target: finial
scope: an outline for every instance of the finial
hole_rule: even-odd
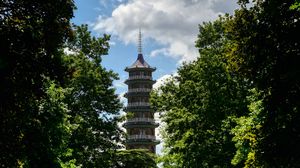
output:
[[[138,43],[138,54],[142,54],[142,38],[141,29],[139,26],[139,30]]]

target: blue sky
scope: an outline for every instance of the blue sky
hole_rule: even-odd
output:
[[[102,65],[108,69],[110,69],[119,74],[120,80],[113,82],[118,94],[122,95],[126,92],[127,88],[124,82],[128,75],[124,70],[125,66],[129,66],[137,59],[137,52],[138,30],[141,26],[143,37],[142,41],[143,47],[143,54],[146,61],[152,66],[157,68],[153,75],[157,82],[156,86],[160,85],[164,79],[170,75],[175,73],[177,68],[182,62],[194,60],[199,56],[197,50],[194,46],[198,31],[198,24],[216,19],[220,15],[227,13],[233,13],[233,10],[237,8],[236,1],[220,0],[75,0],[76,8],[72,22],[78,25],[83,24],[88,24],[91,32],[94,36],[99,37],[105,33],[111,35],[110,48],[109,55],[104,56]],[[160,151],[161,145],[158,150]]]
[[[117,89],[117,93],[120,94],[124,93],[126,91],[126,87],[123,82],[127,77],[128,74],[124,72],[124,68],[131,65],[135,61],[137,57],[137,47],[135,41],[127,42],[121,40],[115,33],[111,38],[111,42],[109,54],[103,57],[102,65],[106,67],[107,69],[111,69],[119,74],[120,80],[114,82],[114,84]],[[103,33],[111,34],[111,32],[101,31],[95,30],[94,28],[99,18],[104,16],[107,17],[111,16],[112,12],[119,6],[127,2],[125,1],[115,1],[87,0],[75,0],[77,8],[75,12],[75,16],[72,20],[72,22],[78,25],[81,24],[88,24],[91,31],[93,35],[97,37],[102,36]],[[154,39],[150,38],[143,38],[143,53],[146,60],[151,66],[155,66],[158,70],[153,74],[155,79],[158,79],[163,76],[175,72],[179,58],[172,59],[165,57],[150,57],[150,52],[164,45],[162,44],[158,44]],[[138,30],[139,26],[137,25],[131,30],[135,32],[136,40],[137,42],[138,34]],[[146,32],[142,29],[143,37]]]

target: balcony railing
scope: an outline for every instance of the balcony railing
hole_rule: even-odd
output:
[[[149,92],[152,90],[149,88],[132,88],[134,89],[130,89],[128,90],[129,94],[131,92]]]
[[[155,120],[152,118],[130,118],[132,119],[128,119],[127,122],[153,122],[154,124]]]
[[[136,127],[136,125],[142,126],[145,127],[152,127],[152,128],[154,127],[155,128],[159,126],[159,123],[156,123],[154,119],[152,118],[131,118],[133,119],[128,119],[123,125],[123,127],[127,128],[128,126],[128,128],[131,127]]]
[[[151,140],[155,141],[156,139],[157,138],[153,135],[129,135],[128,140],[139,140],[140,139]]]
[[[128,103],[127,107],[131,107],[142,106],[150,106],[150,103],[146,102],[137,102],[133,103]]]
[[[152,80],[152,77],[150,76],[140,75],[136,75],[134,76],[129,76],[129,80],[136,79],[148,79]]]

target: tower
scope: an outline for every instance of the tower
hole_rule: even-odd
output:
[[[155,129],[159,124],[155,122],[154,117],[154,110],[150,106],[149,99],[149,95],[153,85],[155,82],[152,78],[152,73],[157,69],[154,67],[152,67],[144,60],[142,52],[141,31],[139,31],[138,46],[138,56],[136,61],[130,66],[125,68],[125,71],[129,73],[129,78],[125,82],[128,86],[128,91],[125,95],[128,101],[128,105],[125,109],[126,113],[130,112],[132,113],[132,117],[126,120],[126,121],[123,125],[124,128],[126,128],[128,135],[126,142],[126,149],[147,149],[155,154],[155,147],[159,142],[155,136]]]

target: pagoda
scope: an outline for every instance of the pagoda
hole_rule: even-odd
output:
[[[155,129],[160,125],[154,121],[154,110],[150,106],[149,99],[150,93],[155,82],[152,77],[152,73],[157,69],[154,67],[152,67],[144,60],[142,52],[141,33],[139,29],[138,48],[138,56],[136,61],[130,66],[125,68],[125,71],[129,73],[129,78],[124,83],[128,85],[128,91],[125,95],[128,101],[127,107],[124,110],[125,112],[133,114],[124,122],[123,126],[126,130],[128,135],[126,142],[126,149],[146,149],[154,153],[156,153],[155,146],[160,143],[156,138],[155,133]]]

